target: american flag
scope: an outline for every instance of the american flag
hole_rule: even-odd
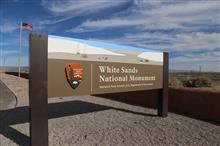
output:
[[[33,28],[32,24],[24,23],[22,23],[22,29],[25,30],[29,30],[29,31],[33,30]]]

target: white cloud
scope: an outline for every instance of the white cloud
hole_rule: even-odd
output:
[[[215,51],[211,52],[207,52],[202,54],[193,54],[184,56],[180,56],[175,58],[171,58],[170,61],[170,69],[185,70],[199,71],[199,70],[201,66],[202,71],[211,71],[220,72],[220,51]]]
[[[17,54],[18,52],[18,50],[2,50],[2,53],[1,51],[0,49],[0,54],[1,52],[3,56],[4,55],[13,54]]]
[[[15,35],[11,35],[10,37],[7,36],[6,38],[6,36],[2,34],[0,42],[0,46],[18,46],[19,44],[19,36]],[[23,39],[22,41],[22,45],[23,47],[27,47],[28,45],[27,41],[29,40]]]
[[[18,24],[15,24],[6,20],[4,20],[0,25],[0,32],[3,33],[11,33],[15,31],[15,30],[19,28]]]
[[[53,19],[43,20],[39,21],[38,25],[39,23],[39,26],[43,27],[45,25],[55,24],[68,20],[72,18],[72,16],[67,17],[69,16],[66,17],[57,19]]]
[[[11,44],[8,42],[0,42],[0,46],[4,46],[9,45]]]
[[[145,20],[140,20],[136,21],[135,18],[133,21],[126,19],[116,18],[112,18],[114,19],[106,19],[102,20],[92,21],[89,20],[83,23],[79,26],[75,28],[73,28],[69,30],[66,31],[69,32],[75,32],[79,33],[81,32],[96,31],[105,29],[109,28],[120,27],[126,27],[130,26],[129,27],[141,25],[145,23],[147,21]]]
[[[0,67],[1,65],[1,64],[5,66],[12,66],[13,67],[18,66],[18,58],[5,58],[4,63],[3,60],[0,60]],[[20,65],[23,66],[29,66],[29,60],[28,56],[24,57],[24,56],[20,58]]]
[[[168,51],[182,51],[199,50],[201,49],[212,50],[220,47],[220,33],[204,33],[200,32],[173,34],[166,34],[157,32],[155,33],[128,33],[123,36],[119,38],[100,39],[103,41],[114,43],[129,45],[141,47],[146,48],[156,49],[160,49]]]
[[[204,72],[204,71],[207,72],[220,72],[220,66],[219,62],[212,62],[214,61],[209,62],[204,60],[199,62],[195,62],[191,61],[185,62],[175,61],[175,58],[174,60],[170,62],[170,70],[178,70],[195,71],[200,71],[200,67],[201,67],[201,71]]]
[[[176,35],[176,39],[173,41],[177,41],[170,47],[177,49],[178,50],[187,50],[204,49],[209,49],[211,50],[215,48],[219,48],[220,46],[220,33],[203,33],[197,32],[199,33],[183,34],[184,35],[180,34]]]
[[[61,0],[57,0],[53,1],[47,1],[49,2],[44,1],[43,0],[41,4],[47,8],[48,8],[48,10],[55,14],[61,13],[72,12],[76,13],[72,15],[78,15],[88,13],[93,13],[107,8],[117,6],[119,5],[128,2],[125,0],[120,0],[112,2],[113,1],[105,0],[99,0],[91,1],[73,0],[75,1],[69,0],[64,0],[66,1]]]
[[[52,14],[52,15],[56,17],[52,20],[45,20],[41,22],[44,24],[53,24],[65,21],[78,16],[84,16],[86,15],[104,11],[109,8],[111,8],[119,6],[124,4],[128,2],[127,0],[119,0],[112,2],[114,1],[104,0],[87,1],[77,0],[56,0],[52,1],[48,0],[42,0],[41,3],[42,6]]]
[[[95,21],[88,20],[82,23],[82,24],[75,28],[68,30],[70,32],[77,32],[96,31],[116,27],[124,27],[128,26],[137,27],[142,30],[157,29],[184,29],[184,31],[190,31],[195,30],[197,26],[199,30],[203,27],[209,27],[210,24],[214,25],[218,25],[220,20],[220,2],[218,1],[205,2],[205,1],[200,2],[198,1],[191,1],[193,2],[178,3],[166,4],[159,2],[137,2],[135,3],[137,6],[127,11],[124,15],[120,16],[117,15],[109,19],[93,20]]]

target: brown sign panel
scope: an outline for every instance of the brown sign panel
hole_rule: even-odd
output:
[[[162,88],[162,74],[163,70],[162,66],[154,65],[131,64],[125,63],[100,62],[96,62],[76,60],[65,60],[49,59],[48,62],[48,96],[51,97],[69,96],[78,95],[101,94],[106,93],[111,93],[133,91],[141,90],[158,89]],[[74,71],[83,71],[83,75],[79,76],[75,75],[75,80],[74,77]],[[69,68],[73,72],[66,71],[67,67],[71,66],[72,64],[73,68]],[[74,68],[74,65],[77,67],[79,66],[80,68]],[[72,80],[70,81],[71,76]]]
[[[79,95],[99,94],[108,93],[112,93],[134,91],[143,90],[158,89],[162,89],[163,73],[163,52],[150,52],[149,50],[137,48],[128,48],[128,51],[122,48],[126,46],[111,45],[106,43],[97,43],[97,42],[66,38],[62,38],[53,36],[49,36],[48,39],[48,97],[61,97]]]

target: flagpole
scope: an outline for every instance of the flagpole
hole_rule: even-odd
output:
[[[21,61],[20,58],[21,52],[21,48],[22,34],[22,22],[20,22],[20,39],[19,43],[20,41],[19,46],[19,50],[18,54],[19,52],[18,61],[18,74],[20,80],[20,64],[21,66],[20,61]]]
[[[3,61],[2,63],[3,54],[2,45],[1,47],[1,78],[2,80],[3,68]]]
[[[3,48],[1,44],[1,53],[0,51],[1,55],[0,53],[1,57],[1,61],[0,59],[1,65],[1,78],[0,79],[2,79],[3,75],[3,64],[2,60],[3,56]],[[3,35],[1,33],[1,41],[3,41]]]

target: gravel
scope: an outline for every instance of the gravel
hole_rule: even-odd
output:
[[[200,145],[209,146],[220,146],[220,126],[210,123],[179,115],[171,113],[170,112],[167,118],[156,117],[157,111],[153,109],[140,107],[114,101],[110,99],[91,96],[78,96],[76,97],[54,98],[49,99],[49,145],[52,146],[91,146],[95,145],[106,146],[123,146],[138,145],[142,146],[168,145],[189,146],[193,145],[196,146]],[[18,79],[17,77],[5,74],[2,80],[11,90],[18,95],[18,104],[16,108],[5,111],[0,111],[0,114],[7,114],[7,118],[1,119],[0,134],[0,146],[28,145],[29,141],[28,104],[28,80],[24,79]]]

